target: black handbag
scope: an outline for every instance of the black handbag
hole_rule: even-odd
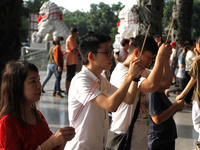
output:
[[[137,119],[139,113],[140,107],[140,95],[139,97],[139,101],[138,101],[134,115],[130,125],[126,133],[122,134],[117,134],[109,130],[108,133],[108,138],[106,146],[106,150],[130,150],[131,145],[131,141],[133,129],[134,124]]]

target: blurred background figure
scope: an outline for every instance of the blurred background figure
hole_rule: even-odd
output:
[[[54,48],[56,44],[56,41],[52,41],[53,46],[49,49],[48,55],[48,59],[47,72],[46,76],[42,82],[42,93],[45,93],[44,88],[44,87],[51,77],[54,72],[56,78],[56,71],[54,63],[55,62],[54,59]]]
[[[60,93],[62,92],[60,86],[60,82],[62,77],[63,67],[64,57],[63,59],[64,55],[64,54],[61,48],[61,45],[65,44],[64,43],[64,38],[62,37],[58,37],[58,39],[56,43],[56,45],[54,49],[54,61],[56,62],[54,62],[56,70],[56,82],[54,90],[53,96],[55,96],[59,98],[63,98],[63,95]]]
[[[66,91],[65,89],[65,93],[67,96],[68,92],[72,78],[74,77],[76,69],[76,65],[78,64],[78,60],[77,56],[78,50],[78,46],[75,40],[76,37],[78,33],[78,29],[76,28],[72,28],[70,29],[71,33],[67,39],[66,40],[66,61],[67,71],[65,85]]]

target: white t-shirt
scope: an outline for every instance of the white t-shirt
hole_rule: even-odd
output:
[[[75,129],[76,134],[74,138],[66,144],[65,149],[66,150],[102,150],[105,146],[107,138],[107,133],[109,126],[108,113],[107,111],[91,102],[91,101],[101,93],[107,96],[109,96],[114,93],[117,89],[116,87],[112,85],[102,76],[98,78],[89,70],[84,66],[83,66],[81,71],[72,79],[69,91],[68,104],[69,119],[70,125],[74,127]],[[77,120],[74,123],[73,121],[76,116],[82,105],[83,103],[84,107]],[[92,86],[93,86],[93,88],[90,93],[91,93],[91,98],[89,95],[87,104],[85,100]],[[100,83],[96,89],[94,92],[94,89],[97,84],[93,85],[94,82],[99,80],[100,78]]]
[[[186,61],[186,66],[185,71],[190,71],[193,61],[196,57],[194,52],[190,50],[186,53],[185,63]]]
[[[171,53],[170,57],[171,62],[173,58],[176,57],[176,49],[172,48],[172,55]]]
[[[134,125],[134,128],[132,136],[131,147],[132,150],[147,150],[148,148],[148,135],[147,137],[149,130],[149,110],[148,112],[149,105],[147,93],[141,93],[141,102],[140,111],[137,119]],[[139,92],[137,92],[136,98],[134,104],[130,105],[123,103],[119,106],[116,112],[112,113],[112,122],[110,130],[118,134],[126,132],[132,120],[136,107],[137,103],[139,100]],[[119,87],[122,83],[128,72],[128,67],[127,67],[120,63],[119,62],[112,73],[110,82],[117,87]],[[150,72],[147,68],[143,73],[141,78],[139,82],[138,83],[138,88],[140,85],[145,79],[146,78],[143,78],[148,76]]]

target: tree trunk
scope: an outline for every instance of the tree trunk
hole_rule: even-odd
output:
[[[162,35],[162,20],[163,14],[164,0],[138,0],[137,5],[138,6],[133,6],[133,12],[136,19],[136,21],[138,24],[138,29],[137,34],[146,34],[146,33],[148,26],[148,25],[152,25],[151,26],[149,33],[150,36],[158,35]]]
[[[174,5],[173,8],[173,12],[172,16],[174,17],[174,21],[172,31],[172,41],[179,42],[183,42],[187,40],[191,39],[191,24],[192,16],[193,4],[193,0],[176,0]]]
[[[18,60],[20,56],[21,52],[20,49],[21,45],[19,35],[19,27],[21,26],[22,6],[22,0],[0,0],[0,44],[0,73],[2,73],[3,69],[4,68],[6,63],[11,60]],[[1,75],[0,77],[0,84],[1,82]]]

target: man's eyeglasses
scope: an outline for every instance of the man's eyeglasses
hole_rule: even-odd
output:
[[[112,54],[114,53],[113,50],[111,50],[107,52],[94,52],[97,53],[102,53],[106,54],[108,58],[109,58],[114,55]]]

